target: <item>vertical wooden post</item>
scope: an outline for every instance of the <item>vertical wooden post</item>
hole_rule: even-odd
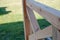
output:
[[[52,32],[53,40],[57,40],[57,27],[56,29],[53,25],[52,28]]]
[[[60,40],[60,33],[58,29],[54,27],[52,28],[53,30],[52,29],[53,35],[53,40]]]
[[[24,28],[25,36],[25,40],[29,40],[28,37],[30,34],[30,22],[27,14],[26,5],[26,0],[23,0],[23,4],[24,16]]]
[[[60,40],[60,33],[58,29],[57,34],[57,40]]]

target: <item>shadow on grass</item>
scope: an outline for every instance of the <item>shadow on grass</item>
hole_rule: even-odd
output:
[[[19,22],[21,21],[17,22],[14,22],[10,23],[0,24],[0,40],[24,40],[24,30],[23,25],[24,27],[23,22]],[[46,27],[44,26],[49,26],[51,24],[49,23],[44,19],[39,19],[38,22],[41,27],[39,28],[44,29]]]
[[[0,24],[0,40],[24,40],[24,33],[23,22],[14,22],[10,23]]]
[[[4,15],[10,13],[12,11],[6,11],[6,8],[8,7],[0,7],[0,15]]]

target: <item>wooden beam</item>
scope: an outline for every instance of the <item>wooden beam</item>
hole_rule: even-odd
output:
[[[45,10],[58,17],[60,17],[60,11],[52,8],[41,3],[39,3],[33,0],[26,0],[27,5],[31,7],[33,7],[38,9],[42,8],[41,9]]]
[[[43,30],[37,31],[36,33],[29,36],[30,40],[32,38],[43,39],[48,37],[52,37],[52,25],[48,27]]]
[[[27,2],[27,7],[28,5],[31,9],[36,11],[36,13],[37,11],[39,15],[40,14],[42,16],[52,24],[58,29],[60,29],[60,20],[59,22],[60,16],[60,11],[57,11],[57,10],[44,5],[40,3],[40,4],[32,0],[33,1],[30,0],[25,1]]]
[[[53,35],[52,33],[53,39],[54,40],[60,40],[60,33],[58,29],[56,27],[52,26],[52,31]]]
[[[57,40],[60,40],[60,32],[58,30],[57,33]]]
[[[57,30],[53,25],[52,27],[52,31],[53,35],[52,33],[53,40],[57,40]]]
[[[27,5],[27,12],[30,22],[33,33],[34,33],[40,30],[40,28],[36,19],[34,13],[32,9],[30,9]]]
[[[25,36],[25,40],[29,40],[30,30],[30,22],[27,14],[26,5],[26,0],[23,0],[23,6],[24,18],[24,28]]]

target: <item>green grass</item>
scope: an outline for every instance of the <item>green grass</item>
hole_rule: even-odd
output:
[[[0,40],[24,40],[24,28],[23,27],[24,25],[23,25],[23,10],[22,10],[22,0],[2,0],[0,1]],[[37,20],[39,24],[41,29],[43,29],[46,28],[46,26],[49,26],[51,24],[47,22],[44,18],[35,13],[36,18],[39,19]],[[57,6],[57,9],[59,9],[59,7]],[[1,7],[6,7],[6,8],[1,8]],[[10,12],[8,12],[9,10]],[[8,12],[8,13],[7,13]]]
[[[0,40],[24,40],[24,28],[23,28],[23,13],[22,13],[22,4],[21,4],[21,0],[2,0],[0,1]],[[11,11],[11,12],[7,13],[8,11]],[[4,7],[6,7],[5,9]],[[19,2],[20,1],[20,2]],[[18,4],[17,3],[18,3]],[[20,3],[20,4],[19,3]]]
[[[23,22],[19,21],[18,22],[14,22],[10,23],[0,24],[0,40],[24,40],[24,33],[23,26]]]

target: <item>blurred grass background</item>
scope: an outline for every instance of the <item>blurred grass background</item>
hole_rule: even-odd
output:
[[[0,0],[0,40],[24,40],[24,30],[23,25],[24,27],[23,22],[23,11],[22,7],[23,9],[22,4],[22,0]],[[47,3],[47,0],[37,0],[35,1],[40,2],[44,4],[54,8],[58,10],[60,10],[60,4],[59,6],[60,2],[59,4],[60,0],[54,0],[52,1],[56,1],[54,3],[52,2],[51,4],[51,1],[53,0],[49,0]],[[44,29],[46,27],[44,26],[49,26],[51,24],[49,23],[42,17],[37,14],[36,13],[35,11],[35,15],[38,22],[41,27],[39,28]]]

